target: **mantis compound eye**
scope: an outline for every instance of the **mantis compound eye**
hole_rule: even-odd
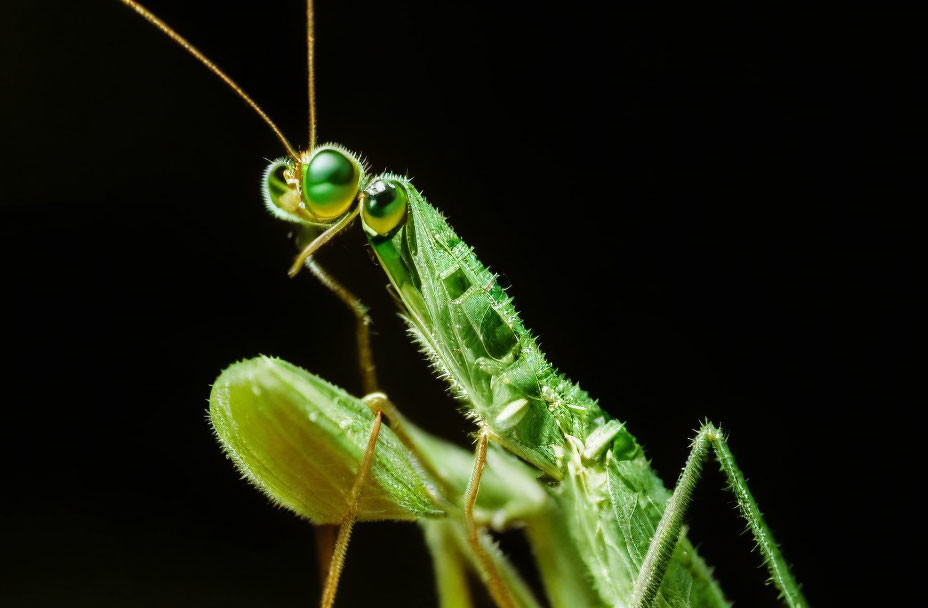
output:
[[[393,180],[377,180],[366,189],[361,211],[362,220],[368,231],[382,237],[388,236],[404,223],[407,214],[408,198],[405,188],[401,183]]]
[[[275,216],[286,221],[298,223],[306,223],[309,218],[304,209],[301,209],[301,202],[298,190],[291,183],[293,175],[293,169],[290,161],[284,158],[273,161],[264,172],[262,183],[262,189],[266,208]]]
[[[300,165],[300,180],[303,200],[309,211],[315,218],[324,221],[334,220],[344,214],[351,206],[358,192],[361,175],[361,170],[356,160],[336,149],[324,148],[313,155],[309,161]]]

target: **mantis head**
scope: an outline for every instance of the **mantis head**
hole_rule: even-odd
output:
[[[323,231],[302,250],[290,270],[291,277],[297,273],[307,258],[360,215],[363,229],[372,242],[390,238],[405,224],[409,199],[406,182],[391,175],[372,177],[367,175],[364,165],[354,154],[336,144],[327,144],[301,154],[296,162],[286,157],[273,161],[265,171],[262,183],[265,205],[272,214],[281,219]]]
[[[272,162],[265,172],[262,187],[267,208],[278,218],[323,230],[299,255],[289,271],[293,277],[313,253],[347,226],[360,213],[365,231],[374,238],[387,236],[397,231],[405,220],[407,196],[399,181],[388,176],[368,180],[363,166],[356,155],[335,144],[316,146],[316,129],[313,48],[314,43],[312,2],[307,7],[310,129],[308,151],[299,153],[269,116],[224,72],[187,40],[147,9],[133,0],[121,0],[182,47],[229,86],[267,125],[280,141],[289,156]]]

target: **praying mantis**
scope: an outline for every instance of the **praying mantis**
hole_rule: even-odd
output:
[[[537,555],[548,601],[555,606],[725,606],[728,601],[682,530],[688,504],[704,462],[712,452],[719,462],[786,606],[807,605],[752,497],[720,430],[707,421],[697,432],[687,464],[671,494],[652,471],[643,450],[624,423],[611,418],[594,399],[550,365],[497,280],[407,177],[393,174],[372,175],[356,155],[338,145],[317,145],[314,97],[312,3],[308,5],[310,131],[308,148],[300,152],[242,89],[182,37],[136,2],[121,0],[199,59],[254,109],[281,141],[287,156],[270,164],[263,179],[265,204],[272,215],[299,228],[303,245],[290,270],[291,276],[307,269],[354,311],[357,323],[356,337],[365,395],[360,399],[288,363],[271,358],[252,359],[230,367],[215,383],[211,397],[211,418],[221,444],[245,476],[277,502],[318,524],[337,525],[321,605],[333,605],[353,525],[358,520],[394,519],[419,521],[432,551],[441,606],[470,606],[465,572],[477,572],[497,606],[538,606],[529,588],[493,544],[485,529],[523,526]],[[472,457],[415,427],[380,389],[372,360],[367,313],[361,303],[312,257],[342,231],[359,224],[416,341],[476,425],[476,449]]]

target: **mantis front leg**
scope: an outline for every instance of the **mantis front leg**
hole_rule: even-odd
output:
[[[697,434],[687,461],[654,535],[638,575],[632,599],[632,607],[637,608],[647,608],[651,606],[659,590],[672,555],[680,536],[683,522],[694,489],[700,477],[703,464],[711,446],[736,498],[742,515],[748,523],[775,585],[780,592],[785,604],[791,608],[806,608],[808,604],[782,555],[734,458],[722,433],[712,423],[705,423]]]

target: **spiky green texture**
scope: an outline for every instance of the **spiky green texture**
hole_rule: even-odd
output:
[[[216,434],[227,454],[246,478],[267,494],[273,501],[316,523],[337,523],[344,517],[349,494],[368,440],[373,418],[371,410],[362,402],[323,380],[285,361],[267,357],[259,357],[233,364],[223,372],[213,386],[210,397],[210,417]],[[407,450],[385,425],[380,432],[370,474],[362,492],[358,520],[411,520],[442,515]]]
[[[728,481],[729,488],[736,496],[741,514],[746,520],[774,584],[781,593],[781,597],[789,608],[807,608],[808,604],[783,557],[750,491],[721,431],[709,422],[705,422],[693,441],[690,454],[665,510],[648,552],[641,567],[633,598],[633,608],[645,608],[650,606],[666,566],[677,543],[694,489],[700,477],[703,464],[709,453],[710,444],[714,450],[720,466]]]
[[[400,298],[413,332],[441,376],[446,377],[469,413],[491,431],[493,440],[561,482],[550,491],[567,516],[569,530],[601,599],[612,606],[628,606],[638,571],[669,495],[632,436],[623,426],[613,425],[604,447],[601,430],[610,419],[590,396],[550,365],[529,331],[523,325],[511,301],[491,273],[407,179],[388,176],[405,184],[410,203],[406,225],[388,240],[371,239],[371,243]],[[683,539],[672,559],[654,605],[678,607],[713,607],[727,605],[720,591],[692,547]]]

